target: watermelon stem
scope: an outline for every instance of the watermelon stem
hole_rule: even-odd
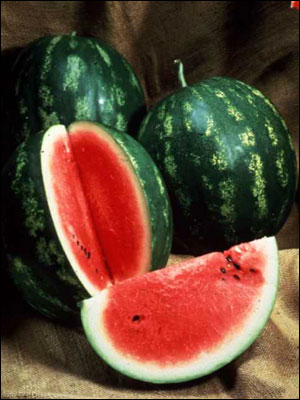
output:
[[[178,64],[178,75],[179,81],[182,87],[186,87],[187,85],[184,74],[184,69],[182,61],[179,59],[177,59],[173,61],[175,62],[173,63]]]

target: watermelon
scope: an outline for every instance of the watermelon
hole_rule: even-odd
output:
[[[6,238],[6,252],[9,258],[10,272],[16,284],[30,305],[48,317],[65,321],[79,318],[78,302],[97,293],[107,286],[164,266],[167,262],[172,240],[172,217],[168,196],[161,175],[148,154],[133,138],[110,128],[88,122],[76,122],[67,129],[62,125],[53,126],[44,134],[34,135],[21,145],[7,168],[5,177],[6,187],[4,234]]]
[[[95,297],[85,300],[82,305],[81,315],[84,329],[90,343],[99,356],[116,369],[124,374],[139,380],[157,383],[169,383],[186,381],[204,376],[224,366],[246,350],[258,336],[267,322],[275,301],[279,279],[278,254],[275,238],[270,237],[235,246],[222,253],[216,252],[192,259],[170,267],[127,280],[117,285],[109,287]]]
[[[273,236],[280,230],[289,215],[295,196],[297,182],[296,159],[291,137],[285,122],[273,104],[257,89],[237,80],[224,77],[214,77],[192,85],[187,85],[184,78],[182,64],[179,63],[179,74],[182,87],[165,98],[150,111],[143,122],[137,139],[148,151],[161,171],[166,183],[170,197],[174,215],[174,250],[198,255],[217,250],[223,250],[237,243],[246,242],[265,236]]]
[[[22,51],[17,59],[14,67],[15,83],[15,92],[17,105],[16,122],[14,129],[15,141],[19,143],[30,135],[47,129],[51,126],[57,124],[68,125],[77,120],[89,120],[103,123],[125,132],[135,135],[142,118],[146,112],[144,94],[136,74],[123,56],[108,44],[95,38],[80,37],[73,35],[51,36],[43,37],[30,44]]]

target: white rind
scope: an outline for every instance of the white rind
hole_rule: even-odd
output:
[[[181,382],[194,379],[208,374],[218,369],[227,364],[238,356],[250,346],[259,335],[267,322],[274,305],[279,281],[278,249],[275,238],[271,237],[254,241],[256,246],[261,246],[267,256],[267,264],[265,265],[264,276],[265,281],[259,301],[255,306],[254,310],[243,326],[240,331],[235,331],[233,335],[224,339],[224,342],[213,351],[205,354],[201,354],[190,362],[180,363],[171,366],[163,367],[152,362],[147,363],[136,360],[119,352],[112,344],[108,334],[105,330],[103,320],[103,311],[105,310],[109,294],[109,289],[104,290],[96,297],[84,301],[82,305],[81,316],[84,329],[89,341],[96,352],[110,365],[124,374],[139,380],[156,383],[166,383]]]

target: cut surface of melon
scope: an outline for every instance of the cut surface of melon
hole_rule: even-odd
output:
[[[97,296],[83,302],[81,315],[84,328],[89,341],[97,353],[112,366],[127,375],[142,380],[157,383],[181,382],[206,375],[220,368],[232,360],[249,347],[260,333],[267,321],[273,307],[278,285],[279,273],[277,247],[275,238],[265,238],[236,246],[223,253],[213,253],[131,279],[105,290]]]
[[[68,130],[61,125],[50,128],[44,136],[41,152],[41,162],[44,185],[50,211],[56,231],[66,255],[78,277],[89,293],[94,295],[110,284],[144,273],[150,269],[151,259],[151,227],[149,221],[148,209],[139,181],[125,152],[103,128],[87,122],[79,122],[71,125]]]

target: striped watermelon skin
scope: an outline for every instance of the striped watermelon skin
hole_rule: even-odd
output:
[[[45,195],[40,164],[40,151],[42,140],[42,135],[35,135],[20,145],[6,167],[4,174],[4,224],[5,252],[7,256],[9,272],[14,282],[26,300],[32,307],[51,319],[67,321],[77,320],[77,302],[89,296],[78,280],[67,260],[56,234],[48,208],[47,200]]]
[[[40,152],[43,138],[43,133],[32,136],[19,146],[5,169],[4,176],[4,217],[3,231],[5,238],[5,250],[8,259],[10,275],[28,303],[35,309],[49,318],[66,322],[79,322],[79,302],[90,296],[79,280],[66,257],[57,235],[50,213],[43,183]],[[134,139],[123,133],[117,132],[109,128],[105,128],[121,146],[130,160],[139,179],[148,206],[152,232],[152,254],[151,268],[155,269],[165,267],[169,255],[172,241],[172,215],[168,195],[160,174],[149,155]]]
[[[146,112],[144,94],[136,74],[122,55],[106,43],[94,38],[79,37],[73,34],[69,35],[43,37],[32,43],[23,50],[17,60],[14,67],[15,75],[15,91],[18,111],[14,130],[15,140],[18,145],[30,135],[47,129],[51,126],[57,124],[63,124],[67,126],[77,120],[89,120],[103,123],[125,132],[135,135],[140,123]]]
[[[257,89],[234,79],[222,77],[215,77],[190,86],[184,87],[164,99],[152,109],[144,120],[139,132],[138,139],[148,151],[160,169],[166,183],[171,200],[174,216],[175,250],[200,254],[216,250],[221,250],[240,242],[246,242],[264,236],[274,236],[286,221],[294,200],[297,180],[296,158],[290,134],[284,121],[274,105]]]

